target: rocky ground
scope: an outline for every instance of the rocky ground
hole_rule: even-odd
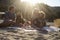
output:
[[[0,28],[0,40],[60,40],[60,32],[59,31],[57,32],[49,32],[48,34],[44,34],[39,32],[36,30],[27,30],[20,28]]]

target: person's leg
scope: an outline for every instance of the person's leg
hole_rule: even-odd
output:
[[[0,24],[0,27],[7,27],[13,24],[13,22],[7,21],[8,22],[4,22]]]

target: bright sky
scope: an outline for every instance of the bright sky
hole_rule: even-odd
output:
[[[23,0],[21,1],[29,2],[33,4],[40,3],[44,3],[49,5],[50,6],[60,6],[60,0]]]
[[[45,3],[51,6],[60,6],[60,0],[45,0]]]

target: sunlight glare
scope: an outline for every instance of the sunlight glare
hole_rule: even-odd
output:
[[[21,2],[26,2],[31,4],[34,5],[37,3],[43,3],[43,0],[21,0]]]

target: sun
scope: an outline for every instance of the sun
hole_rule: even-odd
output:
[[[21,0],[21,2],[26,2],[31,4],[34,5],[38,3],[42,3],[44,1],[40,0]]]

